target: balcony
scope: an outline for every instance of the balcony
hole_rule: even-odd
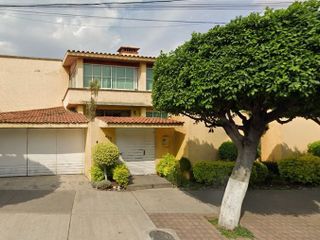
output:
[[[103,89],[99,91],[97,99],[97,105],[121,106],[127,106],[148,107],[152,107],[151,91],[142,91],[120,90],[116,90],[112,89],[109,90]],[[90,101],[90,90],[82,88],[69,88],[66,92],[64,97],[62,100],[65,107],[67,107],[85,104]]]

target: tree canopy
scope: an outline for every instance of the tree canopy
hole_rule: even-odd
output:
[[[263,15],[253,13],[246,17],[240,17],[223,26],[217,26],[205,33],[194,33],[191,39],[175,50],[167,54],[163,53],[157,58],[154,69],[153,104],[157,109],[176,114],[183,114],[195,120],[204,122],[211,130],[216,127],[222,127],[235,144],[238,152],[235,166],[227,184],[220,210],[219,224],[229,229],[233,229],[238,225],[241,212],[241,207],[248,185],[253,164],[256,158],[258,144],[261,137],[266,130],[269,122],[276,121],[284,124],[296,117],[311,119],[320,124],[320,11],[320,2],[316,0],[312,0],[304,2],[296,2],[286,9],[278,10],[266,9]],[[241,121],[234,120],[237,116]]]
[[[241,112],[249,114],[261,113],[266,122],[270,122],[275,120],[284,123],[283,118],[287,118],[287,122],[296,116],[311,118],[319,123],[320,109],[318,105],[320,100],[320,15],[319,10],[320,2],[314,0],[305,2],[296,2],[287,9],[276,10],[266,9],[263,15],[253,13],[246,17],[239,17],[224,26],[218,26],[214,27],[206,33],[194,33],[191,39],[175,50],[167,54],[162,53],[157,59],[154,69],[153,103],[156,108],[175,114],[184,114],[197,120],[204,121],[208,127],[220,126],[226,114],[238,115],[242,120],[246,119]]]

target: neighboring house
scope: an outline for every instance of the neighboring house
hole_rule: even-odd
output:
[[[63,174],[77,174],[84,173],[90,177],[90,169],[92,165],[91,154],[92,147],[99,142],[111,141],[120,148],[122,158],[127,164],[132,174],[150,174],[155,173],[155,161],[167,153],[173,154],[178,158],[185,156],[193,161],[200,160],[211,160],[216,159],[217,147],[228,138],[222,129],[218,129],[212,134],[201,124],[195,125],[191,119],[184,117],[171,117],[163,112],[158,112],[153,109],[151,96],[152,82],[152,67],[155,61],[155,57],[140,56],[136,47],[120,47],[117,54],[73,51],[67,51],[63,59],[50,59],[13,56],[0,56],[0,176],[21,176]],[[90,99],[89,81],[100,80],[101,86],[97,99],[97,108],[95,120],[90,122],[85,116],[86,106]],[[263,154],[268,158],[273,149],[282,139],[277,135],[273,136],[266,135],[262,142],[266,147],[266,151],[262,148]],[[304,139],[312,140],[320,136],[320,129],[313,125],[309,128],[313,135]],[[296,129],[304,128],[303,122]],[[306,143],[300,144],[304,149]]]

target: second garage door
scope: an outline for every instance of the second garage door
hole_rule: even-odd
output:
[[[0,176],[23,176],[44,175],[67,174],[80,174],[84,172],[84,131],[80,129],[3,129],[0,132]]]
[[[116,129],[116,141],[121,153],[121,157],[126,163],[132,175],[138,175],[155,174],[155,140],[154,129],[133,129],[125,128],[123,129]]]

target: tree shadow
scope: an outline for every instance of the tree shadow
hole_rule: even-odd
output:
[[[297,216],[300,215],[320,214],[320,187],[316,188],[310,188],[287,190],[259,190],[249,189],[244,200],[242,208],[242,215],[246,212],[262,215],[267,215],[276,214]],[[224,189],[207,189],[203,190],[188,190],[184,192],[190,196],[214,207],[219,209],[221,205]]]
[[[197,160],[216,160],[218,157],[218,151],[216,147],[212,144],[204,141],[199,142],[201,141],[199,139],[196,139],[192,140],[188,140],[187,142],[187,146],[189,149],[189,158],[194,161]]]
[[[292,149],[286,143],[282,143],[276,145],[268,156],[267,159],[264,159],[262,160],[275,161],[286,158],[298,156],[302,154],[296,147]]]

